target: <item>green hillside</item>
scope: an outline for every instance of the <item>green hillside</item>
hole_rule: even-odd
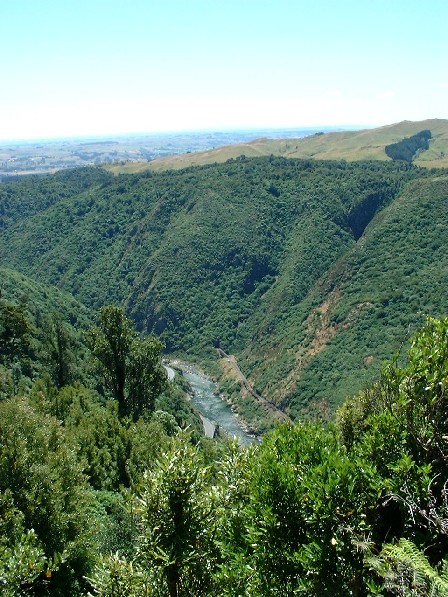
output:
[[[277,312],[276,323],[284,317],[284,323],[275,327],[276,340],[259,333],[244,350],[245,364],[260,391],[273,397],[278,404],[287,405],[293,414],[305,411],[323,416],[329,416],[350,392],[360,389],[372,380],[373,372],[378,370],[385,358],[390,359],[408,339],[410,331],[421,325],[427,315],[447,313],[448,261],[446,242],[448,235],[448,179],[447,175],[411,182],[397,198],[374,218],[359,241],[334,263],[303,300],[286,313]],[[266,305],[270,302],[269,292],[266,297]]]
[[[372,129],[353,131],[334,132],[309,136],[304,138],[279,140],[264,138],[245,143],[225,146],[203,152],[191,153],[167,157],[147,163],[133,163],[111,166],[110,170],[114,172],[141,172],[149,169],[155,171],[184,168],[193,165],[201,165],[225,162],[228,158],[236,158],[240,156],[255,157],[272,155],[293,158],[305,158],[339,160],[389,160],[385,150],[386,146],[413,135],[425,129],[429,129],[433,135],[427,150],[419,154],[415,162],[418,166],[443,168],[448,167],[448,120],[440,119],[429,119],[429,120],[414,122],[408,121]]]
[[[87,351],[83,339],[83,333],[93,321],[93,314],[70,295],[50,286],[45,285],[8,268],[0,265],[0,401],[11,392],[21,392],[28,391],[36,377],[42,376],[59,386],[82,379],[90,379]]]
[[[382,361],[398,349],[409,329],[422,322],[423,314],[441,315],[447,311],[446,284],[446,172],[438,175],[402,162],[342,162],[290,159],[271,157],[241,158],[224,163],[178,171],[112,176],[100,169],[83,169],[44,178],[29,178],[0,184],[1,225],[0,248],[3,264],[71,294],[93,310],[111,302],[123,306],[141,331],[157,333],[165,342],[167,351],[216,363],[216,346],[234,354],[256,390],[294,415],[316,413],[327,418],[344,399],[376,377]],[[251,417],[250,396],[241,401],[231,378],[222,380],[245,416]]]
[[[42,284],[14,270],[0,265],[0,281],[1,297],[9,302],[25,304],[31,310],[35,317],[39,318],[39,314],[50,314],[56,312],[63,316],[64,320],[68,321],[74,327],[81,329],[86,329],[92,322],[93,315],[90,310],[74,298],[71,294],[59,291],[57,288]]]

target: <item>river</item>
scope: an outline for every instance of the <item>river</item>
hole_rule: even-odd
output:
[[[190,385],[193,393],[192,397],[192,401],[198,409],[202,418],[206,435],[213,436],[216,423],[229,437],[236,437],[241,445],[248,445],[254,441],[253,435],[252,437],[244,430],[235,414],[225,400],[220,397],[217,392],[216,384],[206,376],[200,373],[189,366],[182,367],[183,375]]]

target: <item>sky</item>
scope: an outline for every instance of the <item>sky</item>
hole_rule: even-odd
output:
[[[0,140],[27,139],[180,131],[329,126],[379,126],[407,120],[448,117],[448,2],[444,0],[0,0]]]

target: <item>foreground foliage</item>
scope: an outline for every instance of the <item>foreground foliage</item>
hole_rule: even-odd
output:
[[[192,595],[364,595],[446,595],[446,557],[448,549],[448,518],[446,481],[448,473],[448,457],[437,438],[446,422],[448,367],[448,320],[431,320],[413,341],[407,365],[399,367],[395,364],[386,368],[378,385],[351,400],[339,413],[338,426],[326,429],[311,423],[282,426],[265,437],[262,444],[240,453],[230,450],[219,465],[219,472],[213,484],[208,480],[211,472],[193,450],[180,442],[160,462],[159,473],[146,477],[140,494],[141,524],[136,557],[132,562],[115,557],[103,562],[92,579],[99,595],[125,594]]]
[[[131,355],[126,355],[125,365],[132,383],[126,384],[126,405],[134,407],[124,411],[114,395],[109,394],[99,370],[90,366],[95,360],[83,341],[83,329],[77,329],[58,311],[47,317],[37,305],[37,292],[36,303],[12,302],[0,297],[0,593],[8,595],[31,594],[72,595],[85,594],[89,585],[86,578],[99,554],[115,547],[128,554],[134,549],[134,519],[127,509],[126,492],[143,478],[144,472],[182,427],[191,426],[197,438],[200,421],[180,389],[166,384],[166,375],[160,361],[161,342],[154,338],[140,338],[119,309],[107,306],[100,315],[103,325],[118,320],[127,331]],[[102,328],[90,327],[90,334],[98,341]]]
[[[0,299],[2,333],[0,424],[0,582],[4,595],[184,596],[188,595],[259,596],[304,594],[312,596],[417,595],[446,595],[448,539],[448,318],[430,318],[409,344],[408,355],[398,355],[383,371],[377,383],[346,401],[333,425],[307,421],[281,425],[264,437],[262,442],[245,449],[226,441],[219,443],[201,439],[180,389],[169,384],[160,396],[160,363],[157,357],[148,361],[156,370],[155,384],[142,412],[122,411],[111,362],[124,364],[124,399],[133,393],[133,361],[142,341],[120,309],[104,307],[90,333],[91,354],[66,319],[53,318],[54,326],[23,304]],[[111,338],[124,341],[124,360],[113,359]],[[104,356],[103,369],[90,368],[94,356]],[[145,378],[151,384],[150,370]]]

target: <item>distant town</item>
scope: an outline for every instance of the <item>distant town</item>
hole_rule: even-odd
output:
[[[31,174],[43,174],[52,173],[62,169],[130,161],[149,161],[169,155],[191,152],[201,151],[224,145],[249,141],[260,137],[279,138],[298,138],[324,131],[337,130],[326,127],[320,128],[275,129],[260,129],[216,132],[206,131],[182,133],[172,133],[89,138],[69,138],[65,139],[0,142],[0,178]]]

